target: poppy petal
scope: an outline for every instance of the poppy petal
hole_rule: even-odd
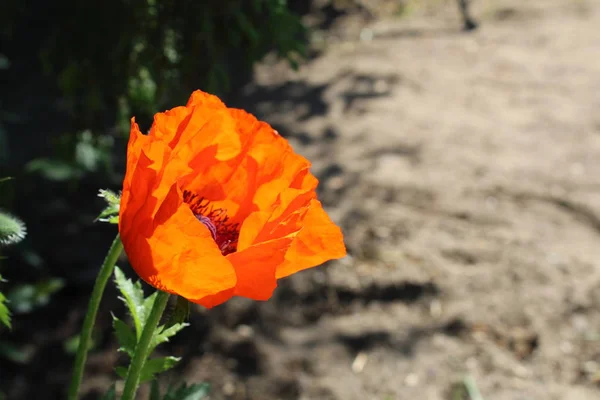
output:
[[[346,251],[341,230],[331,221],[318,200],[313,199],[305,216],[303,222],[303,228],[298,234],[287,252],[284,263],[280,265],[277,269],[276,275],[278,279],[288,276],[296,272],[319,265],[328,260],[341,258],[346,255]]]
[[[233,297],[233,288],[227,289],[216,294],[202,297],[198,299],[187,299],[190,301],[201,305],[207,308],[211,308],[221,304]]]
[[[215,294],[226,288],[231,288],[235,286],[237,279],[232,265],[221,253],[214,241],[208,228],[198,221],[187,205],[181,201],[181,196],[176,185],[173,185],[158,210],[151,224],[149,236],[135,235],[127,235],[122,239],[132,265],[140,277],[155,287],[168,292],[175,293],[189,299],[196,299]]]
[[[262,243],[231,254],[227,257],[235,267],[237,278],[237,283],[233,294],[256,300],[266,300],[270,298],[276,286],[275,270],[277,265],[281,264],[284,260],[286,252],[294,237],[290,236]]]
[[[142,279],[159,289],[180,295],[193,302],[211,307],[226,301],[234,295],[264,301],[271,296],[278,279],[345,254],[342,233],[329,218],[316,198],[317,179],[310,173],[310,163],[303,157],[295,153],[289,143],[270,126],[242,110],[230,109],[214,96],[196,90],[191,96],[186,106],[156,114],[150,133],[144,136],[133,118],[127,153],[127,167],[122,190],[119,226],[122,240],[132,266]]]
[[[230,115],[227,108],[219,99],[214,96],[203,94],[209,99],[203,103],[191,99],[200,97],[195,92],[190,99],[188,107],[177,107],[171,110],[155,115],[154,123],[149,135],[154,138],[166,143],[173,150],[174,154],[183,160],[191,161],[199,152],[212,146],[216,149],[215,158],[219,160],[231,159],[239,154],[241,147],[239,136],[236,131],[236,122]]]

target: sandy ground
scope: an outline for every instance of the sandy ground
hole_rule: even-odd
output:
[[[304,155],[313,161],[314,171],[321,179],[321,198],[333,218],[344,228],[350,257],[281,282],[275,300],[262,305],[238,300],[196,317],[211,326],[202,351],[188,359],[183,375],[190,380],[208,379],[214,382],[212,399],[469,399],[460,384],[466,378],[475,382],[485,400],[600,399],[600,181],[600,2],[589,0],[475,0],[473,13],[482,25],[475,33],[462,34],[454,3],[446,1],[431,7],[412,7],[409,16],[380,15],[369,23],[347,25],[322,43],[323,53],[294,73],[278,63],[257,67],[256,83],[246,88],[242,105],[273,124]]]

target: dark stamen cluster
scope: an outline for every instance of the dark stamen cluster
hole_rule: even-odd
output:
[[[203,197],[186,190],[183,193],[183,201],[188,204],[190,208],[199,221],[209,228],[214,239],[224,256],[236,251],[239,235],[239,223],[232,224],[229,217],[224,209],[220,208],[214,208],[207,199]]]

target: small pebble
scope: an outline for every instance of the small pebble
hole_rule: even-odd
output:
[[[353,362],[351,367],[353,372],[357,374],[362,372],[368,360],[368,356],[365,352],[362,352],[358,353]]]
[[[571,342],[565,340],[560,343],[560,350],[565,354],[569,354],[573,353],[574,348]]]
[[[235,386],[232,382],[228,382],[223,385],[223,393],[227,396],[232,396],[235,392]]]
[[[405,378],[404,382],[406,386],[410,387],[414,387],[418,385],[419,383],[419,377],[418,375],[414,373],[409,373]]]

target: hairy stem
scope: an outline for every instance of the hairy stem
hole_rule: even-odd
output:
[[[97,313],[103,294],[105,287],[113,272],[115,264],[123,249],[123,245],[118,233],[109,250],[97,277],[94,286],[86,315],[84,320],[74,364],[73,371],[68,393],[68,400],[78,400],[80,384],[82,379],[90,341]]]
[[[149,355],[149,349],[155,331],[168,302],[169,294],[159,290],[152,308],[142,332],[140,339],[136,346],[125,380],[125,384],[121,400],[133,400],[139,384],[141,371]]]

